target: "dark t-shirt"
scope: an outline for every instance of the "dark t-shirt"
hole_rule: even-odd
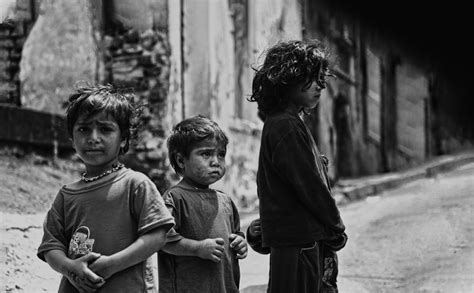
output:
[[[331,194],[326,173],[321,158],[319,151],[306,125],[296,114],[281,112],[266,116],[262,133],[257,178],[257,189],[259,200],[260,215],[262,230],[263,247],[276,247],[298,245],[316,241],[336,238],[344,232],[345,228],[334,199]]]
[[[160,226],[168,231],[173,226],[174,221],[161,196],[153,182],[143,174],[132,170],[124,168],[93,183],[86,183],[79,181],[61,188],[45,218],[43,239],[38,249],[38,257],[43,260],[46,252],[53,250],[63,250],[69,258],[73,259],[94,251],[103,255],[111,255],[126,248],[140,236]],[[156,292],[156,280],[153,276],[153,260],[151,256],[146,260],[114,275],[106,281],[99,292]],[[63,276],[58,292],[78,292]]]
[[[170,241],[175,241],[183,237],[196,240],[203,240],[209,238],[223,238],[225,250],[220,263],[216,263],[212,261],[193,256],[176,256],[160,251],[158,259],[160,292],[172,293],[199,292],[213,293],[238,292],[240,274],[238,260],[229,245],[229,237],[231,233],[243,235],[240,231],[240,222],[238,212],[231,198],[219,191],[211,189],[196,189],[180,186],[176,186],[169,189],[163,196],[165,203],[172,212],[176,223],[174,229],[179,234],[172,237]]]

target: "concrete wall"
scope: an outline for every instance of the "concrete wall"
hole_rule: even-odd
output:
[[[118,83],[134,87],[140,100],[149,103],[145,115],[147,123],[142,134],[142,140],[128,159],[129,163],[155,179],[162,189],[176,179],[169,167],[166,156],[166,139],[173,125],[190,115],[203,114],[217,121],[229,136],[228,173],[218,186],[248,206],[256,196],[255,180],[261,124],[257,116],[257,105],[246,100],[250,93],[254,70],[262,63],[264,50],[280,40],[311,38],[315,37],[327,42],[338,58],[337,78],[330,83],[313,115],[307,118],[321,149],[330,159],[330,174],[333,179],[371,174],[396,169],[423,159],[423,140],[427,154],[434,153],[432,149],[454,150],[466,146],[462,133],[453,138],[452,130],[456,128],[453,117],[460,106],[454,107],[447,99],[450,93],[442,85],[437,88],[440,99],[427,99],[427,117],[416,120],[419,130],[423,120],[427,121],[427,131],[417,144],[416,158],[404,158],[397,149],[397,140],[407,145],[406,121],[397,121],[397,117],[413,111],[407,104],[397,103],[397,99],[411,100],[410,96],[433,96],[433,91],[427,91],[427,79],[423,72],[416,75],[425,80],[413,86],[409,72],[396,71],[400,61],[411,64],[410,59],[405,60],[402,51],[396,52],[394,42],[385,42],[383,36],[360,30],[353,18],[339,17],[316,1],[272,0],[182,0],[149,0],[138,2],[132,0],[100,1],[44,0],[41,7],[38,20],[24,46],[21,64],[21,81],[22,99],[24,106],[56,113],[63,113],[62,104],[77,79]],[[7,62],[19,60],[19,55],[0,53],[0,69],[11,68]],[[369,101],[373,83],[381,86],[378,90],[378,106]],[[370,69],[366,48],[377,60]],[[18,93],[20,78],[9,88]],[[370,130],[380,131],[379,138],[370,135]],[[29,9],[31,1],[17,0]],[[396,95],[406,89],[409,97]],[[452,125],[440,125],[447,121],[453,121]],[[1,85],[0,92],[5,92],[5,85]]]
[[[429,97],[428,86],[428,78],[415,67],[408,64],[400,64],[397,68],[397,133],[397,140],[400,153],[403,158],[402,165],[405,165],[403,161],[408,160],[413,164],[423,162],[427,156],[427,125],[426,108]]]
[[[258,106],[245,100],[251,94],[252,66],[258,66],[261,61],[260,56],[264,49],[281,39],[300,39],[302,35],[301,8],[297,2],[288,0],[270,1],[229,1],[187,0],[183,1],[165,0],[143,1],[138,5],[133,1],[125,0],[103,3],[82,0],[78,2],[47,0],[42,3],[40,16],[23,50],[22,67],[22,94],[25,107],[62,114],[64,110],[62,106],[75,81],[80,80],[116,83],[134,88],[140,100],[149,104],[145,113],[147,123],[141,134],[142,139],[125,159],[128,164],[153,178],[162,191],[172,182],[177,179],[169,168],[166,156],[166,139],[172,126],[184,118],[198,114],[206,115],[217,121],[230,137],[228,156],[228,174],[218,185],[245,205],[254,202],[256,197],[255,178],[257,163],[261,123],[256,114]],[[240,25],[245,22],[251,29],[241,29]],[[122,25],[115,27],[111,26],[111,21]]]
[[[22,106],[28,108],[60,114],[64,113],[63,104],[72,90],[75,83],[79,80],[94,82],[97,78],[97,49],[93,37],[92,17],[88,0],[81,0],[77,1],[71,0],[43,0],[39,9],[39,15],[23,48],[20,73]]]
[[[256,187],[255,178],[257,167],[261,122],[257,116],[257,105],[246,100],[251,93],[251,84],[253,76],[252,66],[257,67],[263,60],[261,56],[265,49],[282,39],[300,39],[302,35],[301,8],[297,1],[286,0],[258,1],[244,1],[184,0],[183,4],[182,35],[182,56],[177,52],[172,57],[171,64],[180,64],[175,58],[181,57],[184,62],[181,68],[183,76],[182,80],[184,117],[202,114],[216,120],[229,136],[230,140],[227,158],[228,167],[226,177],[215,185],[231,195],[244,206],[252,204],[256,198]],[[235,15],[246,8],[248,12],[247,19],[248,30],[240,28],[241,19]],[[176,28],[179,9],[170,10],[170,22],[174,23],[172,27]],[[176,49],[179,43],[177,39],[170,44]],[[241,62],[236,62],[237,55]],[[180,80],[175,78],[176,83]]]
[[[428,82],[429,73],[416,66],[405,52],[387,36],[381,35],[362,27],[354,19],[330,10],[326,10],[312,2],[308,2],[306,8],[305,29],[306,37],[315,37],[323,40],[330,48],[336,58],[334,68],[337,78],[331,81],[312,117],[307,118],[321,149],[330,159],[330,176],[334,179],[342,177],[352,177],[402,169],[423,161],[427,156],[427,142],[431,136],[426,130],[428,119],[426,112],[425,101],[429,99]]]
[[[250,103],[245,100],[251,93],[251,81],[254,75],[254,70],[251,68],[257,68],[263,61],[263,54],[267,48],[273,45],[280,40],[301,39],[303,33],[302,9],[300,1],[288,0],[248,0],[248,7],[248,63],[244,65],[242,72],[242,90],[244,97],[242,98],[243,102],[242,107],[242,118],[253,121],[258,121],[257,116],[257,107],[254,103]]]
[[[181,1],[172,0],[168,0],[168,15],[167,19],[168,25],[170,52],[170,72],[169,81],[168,106],[168,112],[167,116],[169,120],[169,125],[174,125],[184,118],[183,83],[182,49],[181,8]]]
[[[0,103],[12,104],[17,106],[21,105],[20,78],[20,63],[24,44],[37,17],[37,1],[17,0],[5,0],[0,3]]]

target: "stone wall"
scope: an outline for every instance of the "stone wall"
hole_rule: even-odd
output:
[[[113,34],[104,35],[106,81],[125,87],[133,88],[139,103],[144,104],[143,121],[143,126],[140,132],[138,142],[131,150],[125,159],[127,165],[148,175],[157,185],[162,192],[175,180],[173,173],[167,164],[166,138],[170,125],[167,124],[169,79],[170,71],[170,49],[167,35],[165,31],[153,30],[140,31],[132,28],[122,28],[118,27]]]
[[[18,33],[14,32],[21,26],[12,22],[8,22],[0,24],[0,103],[5,103],[20,106],[20,92],[19,69],[19,63],[21,56],[22,43],[17,44],[22,41],[18,38]]]
[[[226,159],[226,174],[221,180],[216,183],[214,187],[223,191],[232,197],[241,211],[252,210],[258,207],[256,176],[258,165],[258,160],[260,141],[261,129],[260,124],[242,120],[234,120],[226,131],[229,138],[229,142]]]
[[[227,171],[225,177],[216,183],[214,187],[224,191],[232,197],[241,209],[254,209],[257,203],[256,176],[262,123],[257,116],[257,105],[246,100],[251,95],[251,85],[254,72],[251,67],[258,67],[262,61],[261,54],[269,47],[281,39],[300,39],[302,35],[301,6],[298,1],[288,0],[267,0],[251,1],[230,0],[226,1],[183,1],[182,14],[170,14],[170,19],[182,18],[181,36],[182,80],[184,117],[200,114],[206,115],[215,120],[227,134],[230,140],[227,155]]]
[[[88,0],[42,0],[39,8],[38,17],[24,45],[20,67],[21,92],[22,106],[51,113],[64,114],[64,105],[74,88],[74,84],[78,81],[86,81],[92,83],[99,81],[99,58],[97,44],[95,40],[92,22],[94,17]]]
[[[10,6],[7,6],[9,11],[1,11],[6,18],[0,20],[0,103],[10,104],[19,106],[21,105],[20,90],[20,62],[25,41],[36,18],[36,1],[18,0],[15,2],[11,1]]]

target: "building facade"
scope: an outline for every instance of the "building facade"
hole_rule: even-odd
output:
[[[232,195],[242,208],[253,206],[257,197],[255,179],[262,122],[258,119],[256,104],[246,101],[250,94],[253,71],[261,63],[264,50],[280,40],[317,38],[328,44],[336,57],[337,64],[333,69],[337,78],[332,79],[317,108],[306,119],[321,149],[330,158],[330,175],[334,181],[342,177],[355,177],[402,169],[424,161],[432,156],[472,147],[472,128],[456,131],[473,120],[467,113],[458,120],[456,110],[463,106],[444,107],[452,99],[451,88],[438,72],[404,48],[403,44],[373,27],[362,25],[359,18],[339,12],[323,1],[295,0],[146,0],[137,2],[133,0],[73,1],[46,0],[40,1],[10,0],[9,12],[12,20],[10,26],[0,26],[0,61],[1,77],[10,79],[8,88],[2,85],[0,99],[2,103],[61,114],[67,94],[76,80],[117,84],[133,88],[142,102],[146,103],[145,124],[140,140],[126,160],[129,165],[149,175],[162,191],[178,179],[167,162],[166,139],[173,125],[184,118],[201,114],[216,120],[229,136],[227,176],[215,186]],[[18,36],[9,32],[24,32],[22,42],[14,42]],[[11,43],[17,44],[13,53],[4,51]],[[454,98],[456,105],[463,101]]]

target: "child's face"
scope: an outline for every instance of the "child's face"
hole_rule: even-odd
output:
[[[297,108],[312,109],[316,107],[320,99],[321,93],[324,88],[319,87],[316,82],[312,82],[311,86],[305,90],[302,85],[297,85],[292,88],[290,92],[291,103],[295,105]]]
[[[84,115],[80,115],[74,125],[73,130],[73,145],[78,155],[84,163],[86,167],[87,176],[96,176],[112,168],[113,164],[117,163],[120,150],[126,143],[121,137],[121,132],[118,124],[112,117],[104,112],[100,112],[88,118]]]
[[[191,151],[187,158],[178,154],[178,163],[183,170],[183,177],[202,186],[208,186],[214,183],[223,177],[226,171],[225,162],[226,148],[222,144],[217,142],[215,138],[209,138],[197,143]]]

